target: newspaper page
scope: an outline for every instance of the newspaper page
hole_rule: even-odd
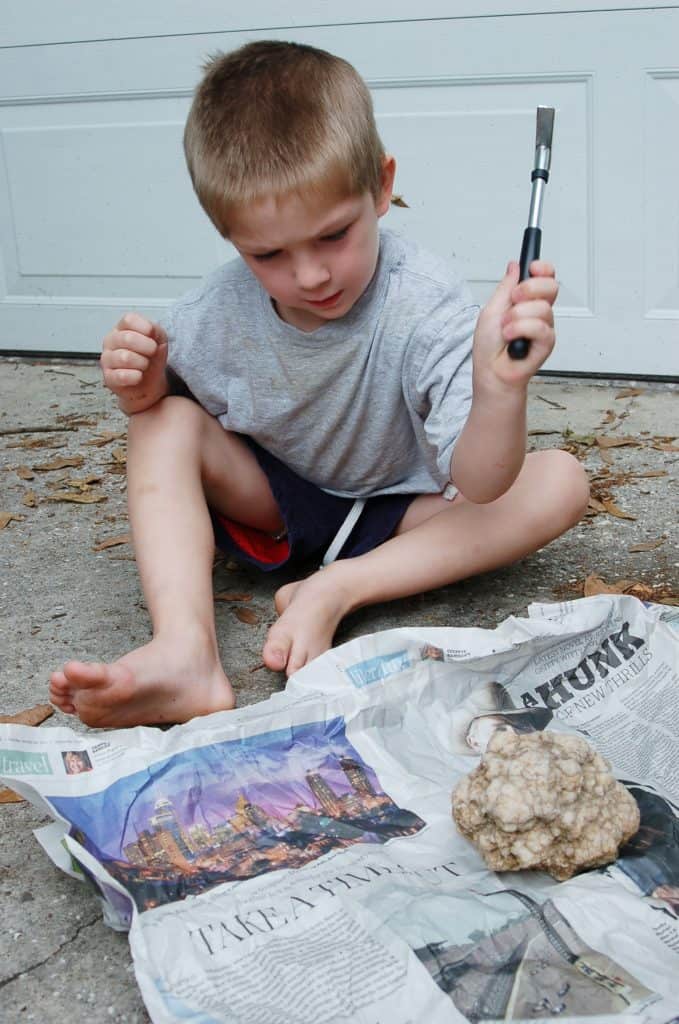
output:
[[[511,1020],[670,1024],[679,1008],[679,609],[606,595],[555,605],[531,605],[528,618],[510,618],[493,630],[446,628],[393,630],[366,636],[329,651],[291,678],[284,692],[254,706],[207,716],[165,731],[149,727],[90,734],[59,728],[0,725],[0,778],[55,819],[36,836],[58,866],[95,887],[108,925],[128,930],[136,976],[151,1018],[159,1024],[406,1024]],[[615,864],[559,882],[540,872],[493,873],[451,820],[451,791],[474,766],[495,730],[579,732],[608,759],[639,805],[642,824]]]

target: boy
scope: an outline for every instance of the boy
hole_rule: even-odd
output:
[[[222,267],[172,309],[164,328],[130,312],[104,340],[101,361],[105,383],[129,418],[128,477],[129,512],[139,571],[153,626],[153,640],[110,665],[70,662],[51,676],[51,700],[93,727],[182,721],[235,704],[217,649],[211,583],[214,544],[267,569],[293,559],[325,556],[322,569],[278,590],[275,600],[279,618],[270,630],[262,654],[267,667],[290,674],[330,647],[339,621],[354,608],[431,589],[514,561],[546,544],[576,523],[586,507],[588,490],[582,467],[564,451],[525,454],[526,384],[553,348],[554,269],[535,260],[530,279],[520,284],[514,262],[481,314],[452,268],[378,226],[391,201],[396,161],[384,152],[375,125],[369,91],[353,66],[323,51],[285,42],[257,42],[211,60],[194,99],[185,132],[185,152],[195,191],[218,230],[242,257]],[[507,342],[522,335],[532,341],[527,359],[511,361]],[[172,394],[171,381],[178,378],[192,394]]]

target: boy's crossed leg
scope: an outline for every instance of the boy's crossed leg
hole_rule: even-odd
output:
[[[341,618],[361,606],[383,602],[434,589],[483,572],[509,564],[541,548],[577,523],[587,508],[589,488],[585,472],[575,458],[560,450],[550,450],[527,455],[522,470],[513,486],[500,498],[486,505],[471,504],[460,495],[451,503],[437,495],[421,495],[409,507],[394,536],[372,551],[358,557],[336,561],[305,580],[281,587],[275,599],[280,618],[271,628],[263,651],[264,661],[271,669],[284,670],[289,675],[330,647]]]

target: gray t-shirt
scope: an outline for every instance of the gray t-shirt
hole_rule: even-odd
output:
[[[478,308],[454,267],[390,231],[381,231],[378,265],[369,287],[347,315],[306,333],[279,319],[270,298],[240,258],[219,268],[173,306],[163,323],[169,338],[169,364],[205,409],[229,430],[248,435],[303,477],[332,494],[356,498],[391,493],[431,493],[440,491],[448,484],[452,451],[469,413],[471,401],[471,346]]]

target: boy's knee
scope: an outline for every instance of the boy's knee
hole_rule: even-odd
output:
[[[173,428],[185,431],[193,426],[198,427],[205,414],[201,407],[191,399],[181,396],[170,395],[163,398],[145,411],[131,416],[128,429],[131,436],[143,432],[159,430],[165,432]]]
[[[590,491],[588,478],[583,466],[574,456],[562,450],[555,449],[543,453],[542,467],[544,493],[551,498],[551,502],[558,515],[564,518],[564,528],[568,528],[578,522],[586,512],[588,506]]]
[[[166,426],[172,423],[179,423],[188,424],[193,421],[198,422],[206,414],[195,400],[176,394],[168,394],[153,406],[142,413],[136,413],[130,417],[130,430],[135,426],[148,425],[161,423]]]

